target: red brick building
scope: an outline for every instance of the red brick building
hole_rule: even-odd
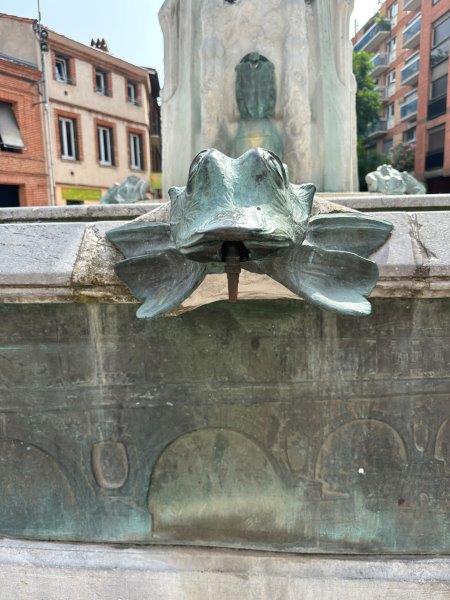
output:
[[[41,99],[39,91],[40,71],[30,64],[0,54],[0,206],[23,206],[44,205],[48,203],[49,189],[42,118]]]
[[[448,76],[448,69],[450,46],[450,0],[387,0],[381,7],[378,15],[371,19],[356,35],[353,41],[355,50],[365,50],[373,53],[374,72],[383,103],[383,113],[369,135],[368,144],[376,148],[381,153],[388,153],[401,142],[415,145],[415,175],[427,184],[429,193],[450,192],[450,82]]]

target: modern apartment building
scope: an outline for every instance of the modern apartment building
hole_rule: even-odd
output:
[[[448,71],[450,44],[450,0],[387,0],[380,8],[379,13],[368,22],[356,35],[353,41],[355,51],[363,50],[373,53],[374,74],[383,103],[383,114],[370,133],[367,143],[382,153],[388,153],[401,142],[413,144],[415,148],[415,175],[427,184],[429,193],[450,192],[450,93]]]
[[[46,158],[49,177],[49,190],[46,204],[76,204],[99,201],[104,192],[114,184],[133,174],[152,181],[151,148],[155,143],[151,119],[154,115],[151,82],[148,69],[138,67],[110,54],[105,43],[101,47],[85,45],[52,31],[40,28],[36,21],[0,14],[0,53],[21,60],[24,47],[28,49],[28,59],[42,74],[39,87],[40,99],[36,104],[41,108],[43,124],[43,144],[46,149]],[[14,45],[10,40],[10,26],[14,29]],[[21,204],[30,204],[25,197]],[[158,196],[156,188],[153,195]]]

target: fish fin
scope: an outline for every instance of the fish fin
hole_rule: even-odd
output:
[[[285,255],[260,261],[254,266],[250,268],[262,271],[308,302],[324,309],[351,316],[368,316],[371,312],[371,304],[366,300],[377,283],[378,277],[378,268],[375,263],[352,253],[339,251],[324,250],[307,244],[303,244]]]
[[[290,188],[294,199],[292,209],[293,207],[293,215],[294,221],[303,225],[306,227],[312,208],[316,187],[310,183],[300,185],[291,183]]]
[[[129,288],[136,297],[144,302],[137,312],[137,318],[151,319],[161,315],[179,306],[185,299],[189,297],[192,293],[203,280],[206,274],[206,269],[204,265],[184,258],[181,254],[174,250],[168,250],[161,253],[135,257],[122,261],[116,265],[116,272],[118,276]]]
[[[157,254],[174,248],[170,233],[170,228],[169,223],[134,221],[110,230],[106,234],[109,241],[121,251],[125,258],[141,257],[145,255]]]
[[[340,214],[329,214],[312,217],[309,222],[306,240],[312,245],[326,250],[343,251],[351,252],[367,258],[381,247],[391,235],[393,225],[386,221],[356,213],[342,213]]]

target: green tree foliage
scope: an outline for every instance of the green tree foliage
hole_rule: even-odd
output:
[[[414,171],[415,163],[415,149],[413,145],[409,144],[403,143],[396,146],[393,151],[392,159],[391,163],[397,170],[402,171],[407,171],[409,172]]]
[[[366,149],[366,142],[367,136],[372,125],[379,119],[379,115],[381,108],[381,99],[377,89],[375,80],[372,74],[372,54],[363,51],[353,53],[353,69],[355,76],[357,85],[356,102],[357,122],[358,148],[358,170],[360,189],[367,190],[365,176],[386,161],[386,157],[378,153],[373,149]]]
[[[353,70],[355,75],[357,86],[356,102],[357,120],[357,127],[358,137],[365,138],[371,125],[379,119],[379,115],[381,108],[381,101],[379,93],[376,88],[376,83],[372,73],[373,68],[372,63],[372,55],[367,52],[362,51],[353,53]]]

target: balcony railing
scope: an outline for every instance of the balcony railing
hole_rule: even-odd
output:
[[[140,99],[138,98],[127,97],[127,102],[134,105],[139,107],[142,106],[142,103]]]
[[[421,16],[415,20],[404,30],[403,37],[403,47],[405,48],[412,49],[418,46],[420,42],[421,26]]]
[[[429,152],[426,154],[425,169],[427,171],[443,168],[444,162],[444,149],[436,151]]]
[[[445,114],[447,109],[447,94],[438,98],[429,101],[428,106],[428,120],[431,120]]]
[[[445,40],[440,44],[431,50],[430,59],[431,67],[434,67],[445,60],[448,59],[450,51],[450,38]]]
[[[385,119],[380,119],[380,120],[374,123],[369,129],[367,135],[367,139],[371,139],[385,135],[387,132],[388,127],[387,126],[387,120]]]
[[[400,108],[400,112],[401,120],[411,120],[417,117],[418,105],[418,100],[416,96],[409,99],[402,104]]]
[[[405,0],[404,5],[404,10],[406,11],[410,11],[419,10],[421,7],[421,0]]]
[[[354,49],[356,51],[372,51],[376,49],[380,43],[382,41],[388,37],[391,30],[391,25],[390,21],[386,19],[383,19],[378,22],[373,24],[357,43],[355,44]]]
[[[420,59],[418,55],[415,60],[403,68],[401,72],[401,80],[402,84],[407,85],[414,85],[418,81],[420,66]]]
[[[378,93],[382,102],[386,100],[386,86],[376,86],[376,88],[375,88]]]
[[[388,57],[387,53],[378,53],[373,56],[372,61],[373,68],[372,69],[372,75],[377,78],[388,66]]]

